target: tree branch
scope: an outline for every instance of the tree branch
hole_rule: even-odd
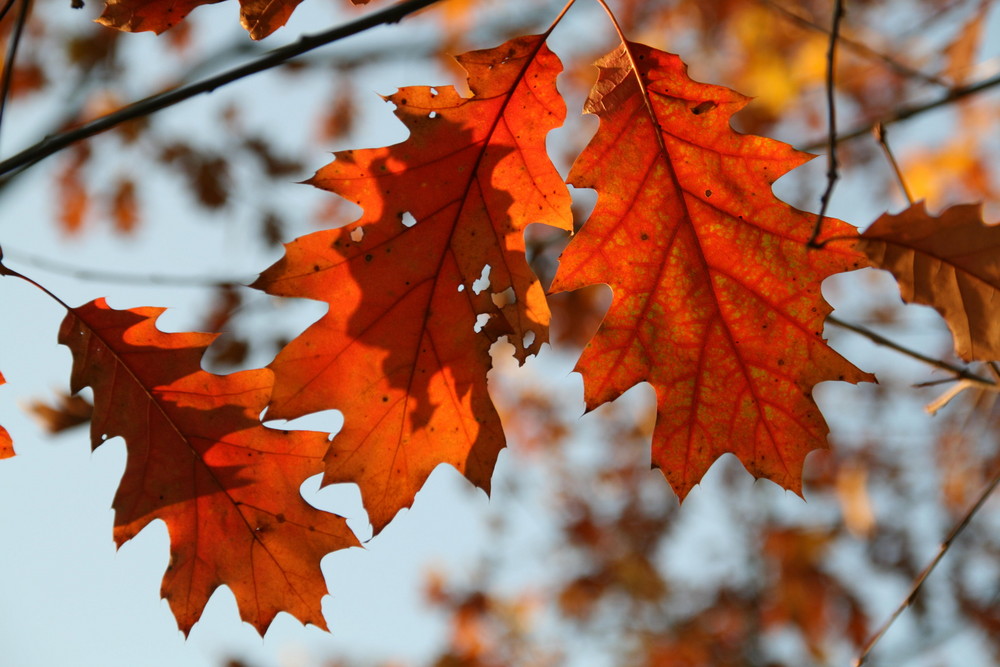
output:
[[[887,620],[866,643],[862,651],[853,663],[854,667],[859,667],[864,664],[874,647],[895,621],[912,603],[927,578],[947,552],[954,541],[969,524],[973,517],[1000,483],[1000,469],[989,484],[985,487],[976,501],[940,545],[938,552],[932,560],[918,576],[906,597]]]
[[[865,337],[878,345],[884,346],[940,369],[951,372],[958,378],[971,381],[981,385],[990,386],[996,383],[961,367],[942,360],[933,358],[905,347],[867,328],[841,320],[830,314],[825,320],[831,324],[849,330]]]
[[[1000,73],[980,82],[964,86],[960,86],[952,89],[942,96],[929,102],[903,107],[891,114],[881,119],[868,122],[859,125],[847,132],[839,134],[838,143],[864,136],[872,132],[874,127],[880,124],[887,125],[908,119],[986,90],[1000,84]],[[827,144],[827,139],[813,141],[798,149],[807,152],[812,152],[825,148]]]
[[[826,80],[826,88],[828,123],[828,156],[827,185],[820,199],[820,209],[818,213],[812,234],[807,242],[807,246],[811,248],[820,248],[823,244],[818,244],[817,240],[820,235],[824,219],[837,181],[839,177],[837,156],[836,101],[835,78],[836,50],[838,42],[841,22],[844,15],[844,9],[842,0],[835,0],[834,5],[827,57]]]
[[[51,136],[0,162],[0,176],[12,175],[73,144],[132,120],[146,116],[203,93],[211,92],[225,85],[249,76],[278,66],[293,58],[320,47],[360,33],[379,25],[395,23],[417,11],[442,0],[406,0],[405,1],[318,34],[303,36],[295,43],[273,50],[253,61],[198,82],[145,98],[76,128]]]

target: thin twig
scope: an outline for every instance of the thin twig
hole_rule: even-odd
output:
[[[872,60],[882,62],[890,69],[903,76],[920,80],[935,85],[943,87],[950,87],[950,83],[936,76],[926,74],[879,51],[873,49],[864,43],[850,38],[841,34],[838,39],[842,45]],[[805,28],[821,32],[828,35],[830,31],[824,27],[772,0],[756,0],[761,4],[771,9],[790,22]]]
[[[861,124],[847,132],[838,134],[838,143],[840,143],[870,134],[875,125],[880,123],[884,126],[899,122],[948,105],[958,100],[977,94],[1000,84],[1000,73],[982,81],[964,86],[955,87],[940,97],[929,102],[902,107],[891,114],[881,119]],[[823,149],[827,144],[827,139],[822,139],[804,145],[799,149],[808,152],[812,152]]]
[[[31,0],[20,0],[20,7],[8,46],[3,66],[2,78],[0,78],[0,129],[2,129],[3,118],[11,88],[17,52],[31,6]]]
[[[957,537],[969,524],[972,518],[985,503],[988,498],[1000,483],[1000,470],[998,470],[991,481],[983,490],[977,500],[952,530],[940,546],[938,552],[916,579],[908,594],[893,613],[868,641],[854,662],[854,667],[859,667],[864,664],[873,649],[898,617],[911,605],[926,579],[941,560]]]
[[[223,86],[254,74],[274,68],[291,59],[320,47],[360,33],[379,25],[395,23],[419,10],[437,3],[442,0],[408,0],[323,32],[302,37],[295,43],[275,49],[260,57],[245,64],[197,82],[140,100],[74,129],[53,135],[0,162],[0,175],[12,174],[28,167],[76,142],[83,140],[127,122],[153,113],[203,93],[211,92]]]
[[[882,123],[878,123],[873,129],[873,134],[878,142],[891,166],[897,178],[899,184],[907,200],[908,204],[912,206],[914,202],[912,195],[906,184],[900,168],[887,142],[887,131],[885,127]]]
[[[839,36],[840,26],[844,13],[843,0],[835,0],[827,55],[826,86],[828,125],[828,140],[827,144],[828,154],[827,185],[820,201],[820,209],[817,216],[813,231],[806,245],[811,248],[818,248],[822,246],[817,241],[821,233],[823,221],[837,181],[839,177],[836,150],[837,146],[835,72],[836,50]]]
[[[852,331],[867,338],[878,345],[884,346],[940,369],[948,371],[954,374],[956,378],[968,380],[986,386],[991,386],[995,383],[966,369],[939,359],[933,358],[905,347],[867,328],[841,320],[835,316],[829,315],[826,320],[830,324]]]

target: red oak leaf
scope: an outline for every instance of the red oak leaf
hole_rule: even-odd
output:
[[[126,469],[114,500],[116,544],[121,545],[156,518],[165,521],[171,538],[171,559],[162,584],[162,595],[168,600],[183,632],[188,633],[216,588],[227,584],[236,596],[242,618],[263,633],[279,611],[287,611],[303,621],[326,628],[319,603],[325,586],[319,562],[328,552],[359,544],[340,516],[315,509],[305,502],[298,490],[306,478],[321,471],[328,440],[324,433],[273,430],[260,425],[259,416],[270,396],[271,372],[263,368],[220,377],[201,370],[200,359],[214,335],[197,333],[163,333],[155,327],[155,320],[164,309],[146,308],[118,311],[99,300],[69,311],[58,337],[74,354],[71,388],[75,392],[89,385],[94,389],[94,410],[90,433],[95,448],[112,436],[123,436],[128,452]]]
[[[549,312],[542,289],[525,260],[524,228],[535,221],[570,230],[569,192],[545,152],[545,133],[561,123],[566,110],[554,84],[562,65],[544,44],[544,35],[517,38],[497,48],[464,54],[457,59],[469,73],[470,99],[450,87],[408,87],[388,98],[412,134],[407,141],[390,147],[336,153],[336,160],[319,171],[310,183],[358,203],[365,210],[359,221],[342,228],[314,233],[286,245],[286,256],[262,274],[254,286],[276,295],[312,298],[330,303],[329,312],[283,350],[271,365],[277,377],[269,417],[288,418],[335,407],[345,413],[345,426],[331,444],[324,481],[358,483],[376,533],[402,508],[408,507],[430,472],[441,462],[453,465],[475,484],[488,490],[493,467],[504,440],[499,419],[487,392],[486,375],[491,366],[489,347],[505,335],[521,361],[546,341]],[[488,266],[489,289],[477,283]]]
[[[777,178],[810,158],[782,143],[733,131],[728,121],[749,99],[728,89],[691,81],[679,57],[630,42],[599,61],[600,76],[584,108],[600,117],[599,131],[572,168],[569,180],[575,186],[597,189],[599,199],[591,217],[563,254],[551,291],[558,292],[604,282],[612,287],[615,297],[600,329],[583,353],[576,369],[584,375],[587,409],[612,400],[639,382],[651,382],[658,397],[651,457],[682,499],[722,453],[734,452],[751,472],[799,492],[803,462],[809,451],[826,446],[827,425],[810,395],[815,384],[825,380],[871,380],[827,346],[822,337],[823,320],[831,309],[822,298],[819,285],[826,276],[866,265],[852,241],[839,241],[817,251],[806,247],[816,216],[795,209],[773,197],[770,186]],[[855,237],[857,232],[841,221],[827,220],[826,236]]]

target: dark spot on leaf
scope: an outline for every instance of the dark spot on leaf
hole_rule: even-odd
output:
[[[374,257],[370,254],[366,254],[364,258],[366,262],[371,262],[373,258]]]

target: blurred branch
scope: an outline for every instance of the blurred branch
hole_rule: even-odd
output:
[[[882,119],[864,123],[847,132],[839,134],[838,143],[864,136],[872,132],[874,127],[880,124],[887,125],[905,120],[942,107],[964,98],[977,94],[1000,84],[1000,73],[980,82],[964,86],[955,87],[942,96],[929,102],[902,107]],[[827,147],[827,139],[814,141],[801,147],[800,151],[811,152]]]
[[[905,347],[867,328],[841,320],[833,315],[829,315],[826,321],[841,328],[849,330],[865,337],[878,345],[884,346],[923,362],[954,374],[957,378],[970,381],[983,386],[991,386],[995,383],[966,369],[939,359],[933,358]]]
[[[827,55],[826,72],[826,89],[828,124],[828,140],[827,144],[828,152],[827,184],[820,200],[820,207],[812,233],[806,244],[811,248],[822,247],[816,242],[820,235],[824,218],[838,178],[838,163],[836,151],[837,144],[835,75],[836,51],[839,35],[841,22],[844,15],[844,9],[842,0],[835,0]]]
[[[888,144],[887,135],[887,131],[882,123],[878,123],[872,131],[881,148],[895,175],[903,193],[909,205],[912,206],[914,202],[911,192],[907,186],[901,170]]]
[[[970,508],[941,544],[937,554],[917,577],[909,593],[887,620],[866,643],[862,651],[853,663],[855,667],[863,665],[876,645],[899,616],[911,605],[926,579],[945,555],[954,541],[969,524],[973,517],[1000,483],[1000,470],[998,470],[991,481],[983,490],[975,503]]]
[[[31,6],[31,0],[20,0],[19,10],[4,60],[2,76],[0,80],[0,127],[1,129],[4,114],[11,89],[17,53],[30,10]],[[10,4],[3,11],[9,10]]]
[[[0,175],[16,173],[61,150],[72,144],[110,129],[128,121],[146,116],[203,93],[211,92],[223,86],[254,74],[274,68],[293,58],[320,47],[360,33],[379,25],[395,23],[421,9],[437,3],[442,0],[405,0],[405,1],[318,34],[302,36],[297,42],[274,50],[248,63],[203,80],[170,91],[145,98],[69,131],[50,136],[0,163]]]
[[[207,287],[244,286],[253,280],[244,277],[214,278],[195,276],[163,275],[151,274],[144,275],[135,273],[92,270],[73,266],[60,262],[6,249],[6,256],[18,262],[52,273],[86,281],[126,284],[141,284],[166,287]]]

